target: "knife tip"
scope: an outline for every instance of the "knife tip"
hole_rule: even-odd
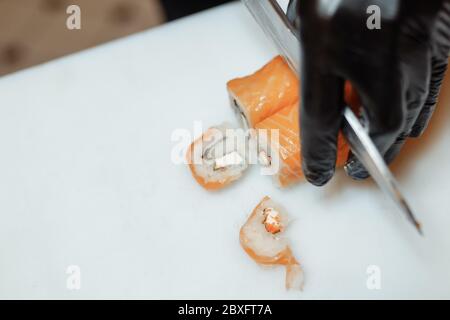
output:
[[[414,226],[420,235],[423,237],[424,235],[422,228],[422,226],[418,221],[412,211],[410,207],[406,201],[402,196],[399,200],[409,220]]]
[[[419,234],[423,237],[424,237],[424,234],[420,223],[416,222],[414,222],[414,224]]]

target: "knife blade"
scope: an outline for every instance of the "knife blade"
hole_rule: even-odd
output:
[[[349,106],[346,106],[343,115],[343,126],[342,131],[352,151],[366,168],[374,180],[382,191],[395,202],[400,211],[404,214],[409,222],[415,227],[419,234],[423,235],[421,225],[415,217],[411,208],[400,190],[399,185],[383,158],[365,129]],[[268,37],[275,45],[280,53],[295,72],[300,75],[301,63],[301,43],[296,34],[296,30],[289,21],[286,15],[276,0],[242,0],[256,21]]]

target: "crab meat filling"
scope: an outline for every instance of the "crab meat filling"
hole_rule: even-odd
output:
[[[243,158],[237,151],[233,151],[233,152],[227,154],[220,158],[215,159],[214,170],[218,170],[225,169],[230,166],[238,166],[243,164],[244,163],[244,159]]]
[[[212,127],[203,135],[202,140],[198,140],[194,146],[194,160],[201,159],[194,163],[194,168],[195,174],[199,177],[206,183],[218,183],[227,184],[240,178],[244,172],[248,167],[247,151],[249,147],[249,137],[246,131],[241,129],[235,129],[224,125],[219,127]]]
[[[281,217],[279,213],[279,212],[272,208],[265,208],[263,211],[264,219],[263,223],[267,232],[274,234],[276,234],[282,231]]]

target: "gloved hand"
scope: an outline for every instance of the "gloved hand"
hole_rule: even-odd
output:
[[[361,118],[375,144],[389,164],[398,154],[407,138],[420,136],[426,127],[435,107],[447,65],[450,48],[450,1],[446,0],[292,0],[289,7],[288,17],[299,29],[302,46],[302,101],[300,113],[303,169],[308,181],[319,186],[329,182],[335,171],[337,137],[342,121],[344,82],[349,79],[360,95],[363,106]],[[360,162],[351,154],[346,166],[347,174],[356,179],[363,179],[370,176]],[[370,15],[366,12],[370,5],[377,5],[381,10],[381,29],[370,30],[366,23]]]

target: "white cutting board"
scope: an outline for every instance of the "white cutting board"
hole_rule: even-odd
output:
[[[279,190],[253,166],[239,183],[222,192],[208,193],[196,184],[185,165],[171,163],[171,150],[178,144],[170,139],[175,129],[193,130],[194,121],[201,119],[206,126],[234,120],[225,89],[226,81],[255,71],[276,54],[242,5],[235,3],[0,79],[0,298],[244,298],[253,299],[359,298],[450,298],[450,99],[450,80],[446,84],[439,110],[430,129],[420,141],[409,145],[394,167],[404,191],[424,226],[425,238],[418,237],[413,229],[371,182],[355,183],[340,172],[325,188],[317,188],[305,183],[288,190]],[[289,230],[294,252],[304,265],[306,280],[304,292],[285,292],[283,268],[261,269],[240,248],[238,238],[239,227],[264,195],[269,195],[284,205],[295,220]],[[66,269],[73,264],[81,269],[81,290],[68,290]],[[380,270],[381,289],[372,291],[367,287],[368,267],[374,265]]]

